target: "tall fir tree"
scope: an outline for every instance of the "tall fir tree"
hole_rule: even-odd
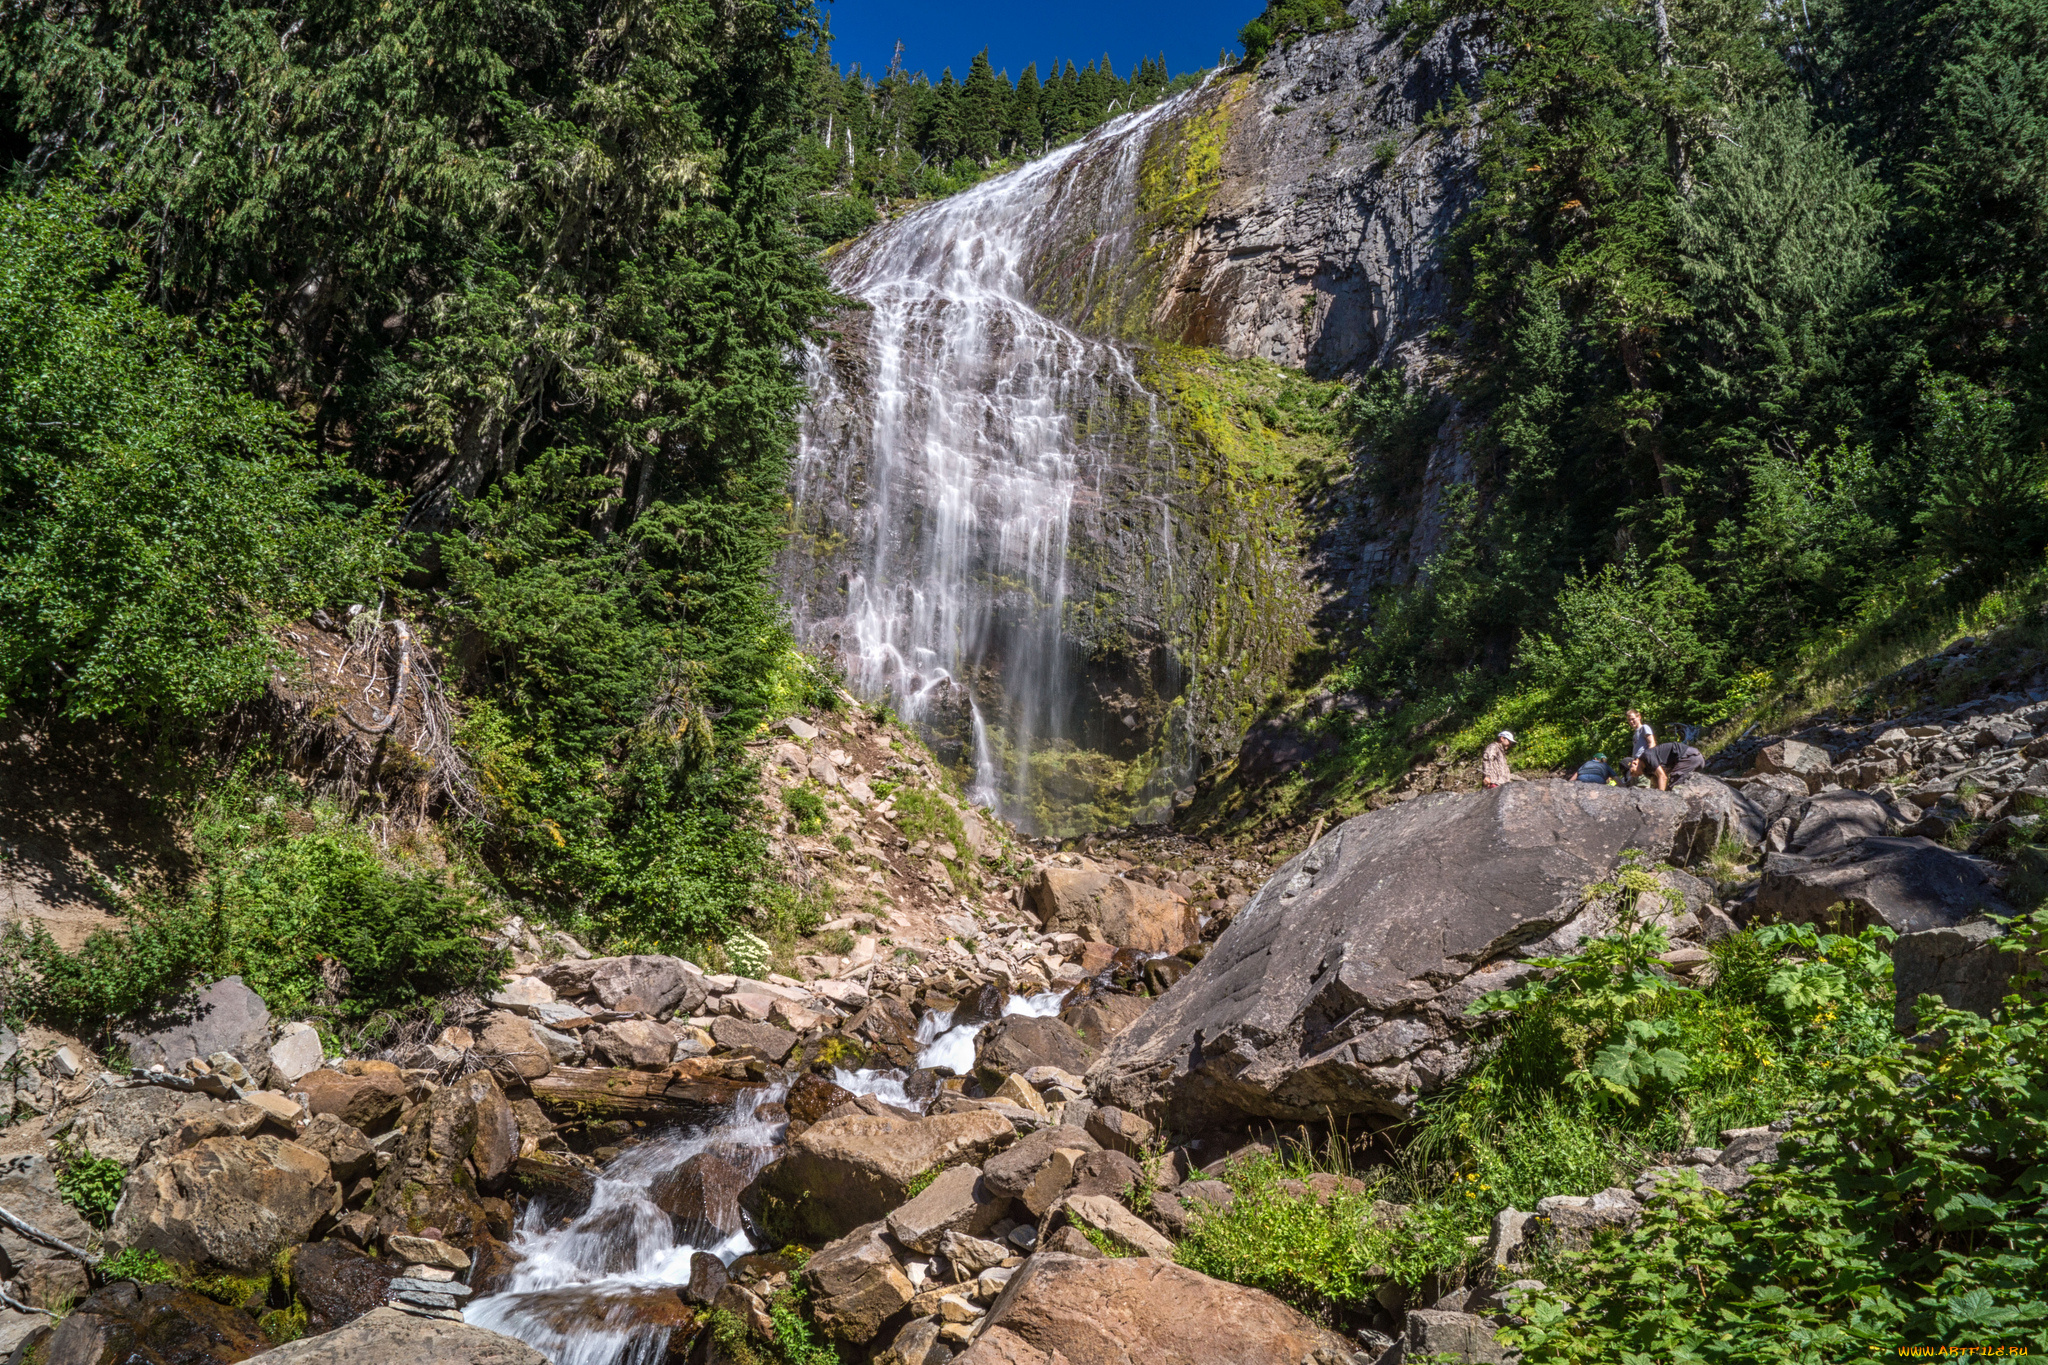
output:
[[[1011,91],[1006,81],[998,78],[989,61],[988,49],[974,55],[967,80],[960,93],[958,121],[961,154],[974,158],[986,167],[998,154],[1008,120],[1008,108]]]
[[[1016,85],[1010,108],[1009,134],[1018,151],[1027,155],[1035,154],[1043,149],[1045,140],[1041,119],[1041,95],[1036,62],[1026,65]]]

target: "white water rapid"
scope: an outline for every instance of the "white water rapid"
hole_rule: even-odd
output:
[[[519,1261],[503,1289],[470,1303],[464,1320],[528,1342],[558,1365],[657,1365],[666,1358],[672,1325],[678,1318],[675,1290],[689,1283],[692,1256],[705,1251],[727,1265],[754,1249],[733,1207],[719,1224],[682,1224],[662,1207],[664,1182],[694,1157],[714,1157],[750,1180],[774,1155],[783,1138],[783,1125],[760,1117],[761,1106],[781,1099],[783,1088],[765,1086],[739,1100],[728,1119],[703,1129],[677,1130],[631,1148],[609,1163],[596,1182],[587,1211],[550,1223],[547,1201],[535,1198],[523,1211],[511,1246]],[[920,1023],[918,1067],[947,1067],[962,1075],[974,1065],[974,1037],[985,1024],[952,1025],[952,1011],[930,1011]],[[838,1071],[835,1081],[854,1094],[872,1094],[886,1103],[909,1109],[923,1107],[906,1095],[902,1072]],[[1056,1015],[1064,995],[1009,996],[1003,1014]]]
[[[890,700],[907,719],[954,731],[974,799],[1029,827],[1036,823],[1028,758],[1044,744],[1081,741],[1076,706],[1084,660],[1069,636],[1070,551],[1078,510],[1103,502],[1102,478],[1129,432],[1133,404],[1143,440],[1159,433],[1158,417],[1123,347],[1082,334],[1042,314],[1028,300],[1050,271],[1071,296],[1122,261],[1138,221],[1138,177],[1153,126],[1176,100],[1116,119],[1080,142],[869,232],[840,255],[832,269],[835,284],[869,309],[848,319],[841,347],[860,346],[857,363],[818,346],[807,356],[811,391],[794,486],[801,571],[784,579],[805,642],[837,654],[857,692]],[[1087,241],[1081,258],[1046,259],[1051,243]],[[1171,525],[1151,533],[1171,553]],[[1163,498],[1148,516],[1171,516]]]
[[[598,1178],[587,1211],[550,1227],[545,1199],[529,1201],[511,1243],[519,1262],[504,1290],[475,1301],[464,1312],[465,1321],[523,1340],[549,1356],[554,1365],[656,1365],[665,1359],[674,1311],[674,1289],[689,1282],[692,1254],[708,1251],[727,1264],[753,1248],[734,1216],[729,1229],[706,1226],[684,1228],[656,1202],[656,1185],[693,1157],[714,1153],[751,1177],[770,1159],[782,1127],[756,1117],[760,1105],[780,1098],[780,1089],[742,1096],[729,1120],[706,1130],[679,1130],[630,1149],[613,1160]]]

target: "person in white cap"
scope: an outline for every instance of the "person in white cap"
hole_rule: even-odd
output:
[[[1481,764],[1483,785],[1488,789],[1496,788],[1512,779],[1507,756],[1517,741],[1511,731],[1503,730],[1483,749]]]

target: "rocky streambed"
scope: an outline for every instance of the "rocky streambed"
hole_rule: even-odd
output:
[[[1363,1361],[1391,1348],[1482,1361],[1532,1256],[1637,1217],[1650,1186],[1566,1195],[1503,1216],[1468,1266],[1380,1296],[1340,1336],[1267,1295],[1175,1265],[1176,1242],[1234,1192],[1219,1176],[1282,1125],[1341,1123],[1383,1130],[1466,1068],[1480,1035],[1468,1005],[1631,913],[1660,918],[1674,941],[1661,969],[1685,978],[1709,961],[1703,945],[1757,917],[1856,917],[1893,926],[1902,996],[1924,985],[1963,1006],[1992,989],[1996,905],[2025,864],[2039,703],[2023,699],[1854,735],[1765,736],[1672,793],[1528,780],[1492,792],[1420,794],[1332,828],[1254,889],[1234,886],[1238,865],[1213,856],[1198,869],[1039,849],[1026,883],[928,904],[946,938],[891,952],[878,918],[848,953],[805,955],[799,975],[714,973],[671,956],[593,957],[572,940],[507,926],[520,962],[510,981],[433,1035],[366,1055],[331,1056],[311,1027],[278,1021],[232,977],[124,1039],[134,1071],[116,1075],[68,1047],[19,1069],[37,1112],[0,1132],[0,1203],[33,1230],[0,1229],[9,1295],[68,1316],[0,1325],[43,1363],[461,1360],[597,1365],[740,1360],[720,1339],[791,1331],[793,1303],[853,1361]],[[1736,1189],[1778,1139],[1757,1129],[1675,1160],[1714,1189]],[[56,1182],[82,1154],[127,1171],[105,1232],[86,1224]],[[87,1259],[116,1250],[160,1257],[170,1282],[102,1284]],[[1302,1183],[1299,1198],[1364,1198],[1359,1182],[1333,1175]],[[893,827],[878,803],[842,814],[880,847]],[[1630,857],[1657,871],[1633,906],[1612,875]],[[1171,864],[1188,851],[1139,840]]]

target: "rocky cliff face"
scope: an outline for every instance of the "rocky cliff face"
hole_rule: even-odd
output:
[[[1446,30],[1412,57],[1376,23],[1382,4],[1357,5],[1358,26],[1275,51],[1256,72],[1222,72],[1168,103],[1118,121],[1032,165],[874,229],[834,260],[838,285],[870,305],[811,357],[814,404],[807,418],[784,585],[806,644],[841,659],[856,690],[891,700],[922,728],[975,797],[1030,828],[1055,834],[1165,816],[1202,766],[1235,751],[1247,724],[1333,615],[1354,614],[1368,590],[1428,555],[1437,491],[1459,477],[1456,412],[1439,409],[1419,477],[1369,494],[1353,465],[1340,382],[1380,369],[1424,390],[1442,382],[1437,343],[1451,308],[1444,264],[1449,231],[1473,190],[1468,132],[1429,117],[1478,74],[1465,39]]]
[[[1086,328],[1215,349],[1232,358],[1256,357],[1325,378],[1392,366],[1424,380],[1433,360],[1429,334],[1450,317],[1444,250],[1449,231],[1472,195],[1473,148],[1468,127],[1430,127],[1430,115],[1479,83],[1478,62],[1460,29],[1446,27],[1411,57],[1380,25],[1386,5],[1371,0],[1351,7],[1358,26],[1277,49],[1253,73],[1220,73],[1148,128],[1134,223],[1105,221],[1105,211],[1073,213],[1036,243],[1032,300],[1045,310]]]

